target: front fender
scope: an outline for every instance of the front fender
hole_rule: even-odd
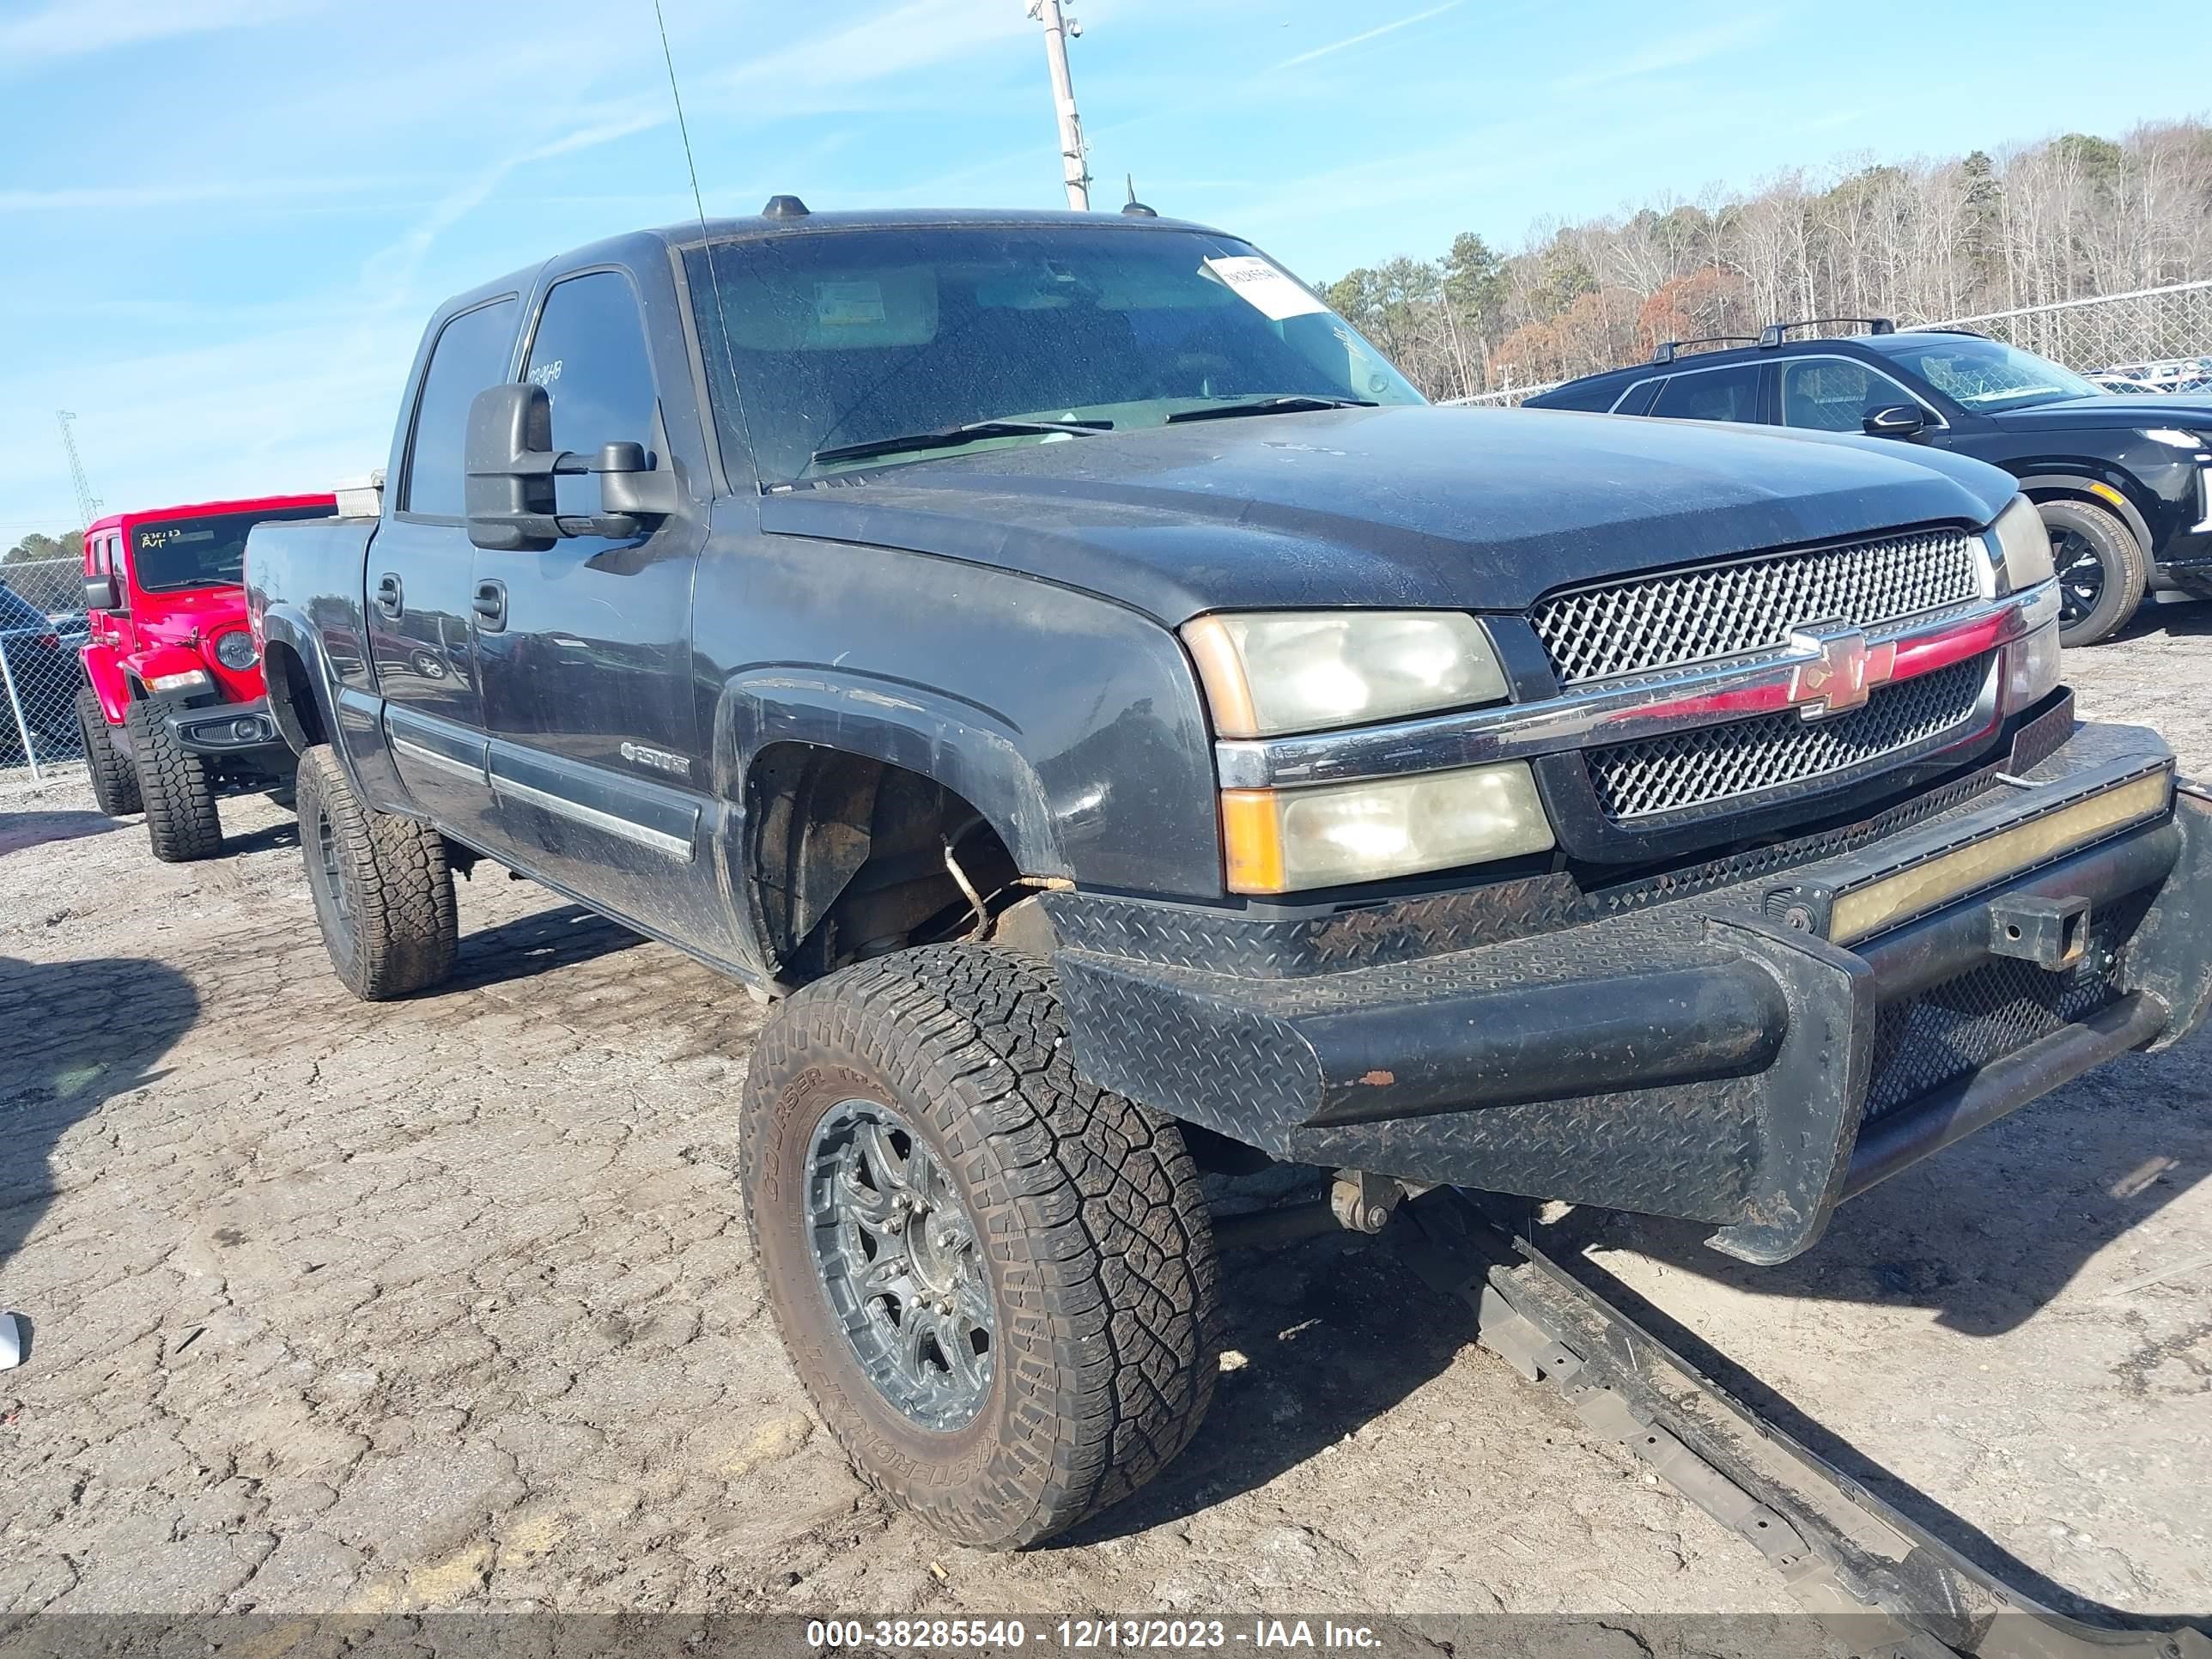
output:
[[[728,800],[744,801],[744,780],[755,757],[773,744],[801,743],[843,751],[913,771],[957,793],[985,817],[1024,873],[1048,876],[1071,874],[1043,784],[1023,753],[1014,730],[988,710],[945,695],[888,680],[805,665],[759,667],[734,678],[726,686],[717,713],[715,747],[718,793]]]
[[[216,685],[215,675],[206,659],[196,650],[172,644],[152,644],[122,659],[122,671],[144,690],[154,678],[196,671],[207,677],[211,692]]]
[[[2019,477],[2020,488],[2033,500],[2041,501],[2057,495],[2083,497],[2110,510],[2117,510],[2128,526],[2148,559],[2154,554],[2154,538],[2148,521],[2132,497],[2136,481],[2118,468],[2102,463],[2085,463],[2079,471],[2052,471],[2046,469],[2032,470]],[[2120,497],[2117,505],[2100,490],[2093,491],[2087,487],[2093,483],[2102,485]]]
[[[81,647],[79,653],[88,682],[100,706],[106,724],[120,726],[131,696],[129,680],[117,653],[110,646],[95,644]]]

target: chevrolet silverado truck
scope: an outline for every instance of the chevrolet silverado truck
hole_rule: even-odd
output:
[[[1811,1247],[1844,1200],[2106,1059],[2179,1041],[2212,996],[2212,807],[2148,730],[2081,722],[2061,682],[2050,538],[2012,477],[1977,460],[1865,438],[1428,405],[1341,318],[1247,242],[1150,215],[810,212],[782,198],[757,216],[617,237],[473,290],[434,313],[406,386],[378,516],[257,528],[246,568],[274,716],[296,750],[307,885],[337,975],[365,1000],[426,991],[455,960],[454,872],[488,859],[714,966],[772,1006],[738,1101],[701,1103],[729,1133],[767,1292],[809,1394],[867,1480],[960,1541],[1008,1548],[1039,1540],[1136,1488],[1193,1436],[1218,1370],[1217,1259],[1200,1173],[1259,1155],[1335,1170],[1347,1225],[1379,1230],[1395,1195],[1439,1183],[1702,1221],[1717,1250],[1770,1264]]]
[[[337,510],[336,496],[308,495],[219,501],[112,514],[89,526],[82,539],[88,638],[78,653],[84,673],[76,697],[76,715],[96,803],[111,817],[143,812],[153,855],[166,863],[213,858],[222,847],[218,798],[223,791],[286,784],[294,774],[295,757],[267,714],[258,649],[247,625],[241,568],[247,535],[255,522],[331,517]]]

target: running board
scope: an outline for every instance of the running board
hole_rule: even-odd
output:
[[[1476,1311],[1480,1341],[1528,1380],[1549,1383],[1590,1429],[1625,1445],[1680,1494],[1753,1545],[1781,1575],[1792,1595],[1854,1654],[1935,1659],[2212,1659],[2212,1633],[2183,1621],[2112,1613],[2107,1626],[2062,1614],[2006,1584],[1747,1407],[1530,1240],[1494,1220],[1465,1194],[1439,1188],[1403,1205],[1404,1220],[1386,1233],[1431,1288],[1464,1298]]]

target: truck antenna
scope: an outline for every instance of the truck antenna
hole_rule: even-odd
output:
[[[719,289],[719,281],[700,187],[660,0],[653,0],[671,88],[672,96],[694,198],[695,210],[701,232],[700,255],[713,299],[732,398],[742,398],[737,387],[733,355],[728,337],[728,325]]]

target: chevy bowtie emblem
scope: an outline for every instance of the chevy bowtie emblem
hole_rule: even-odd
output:
[[[1863,630],[1841,625],[1811,625],[1793,629],[1790,639],[1793,651],[1817,653],[1814,659],[1794,667],[1787,691],[1788,701],[1808,720],[1821,720],[1863,706],[1868,702],[1871,689],[1890,681],[1895,668],[1895,643],[1870,646]]]

